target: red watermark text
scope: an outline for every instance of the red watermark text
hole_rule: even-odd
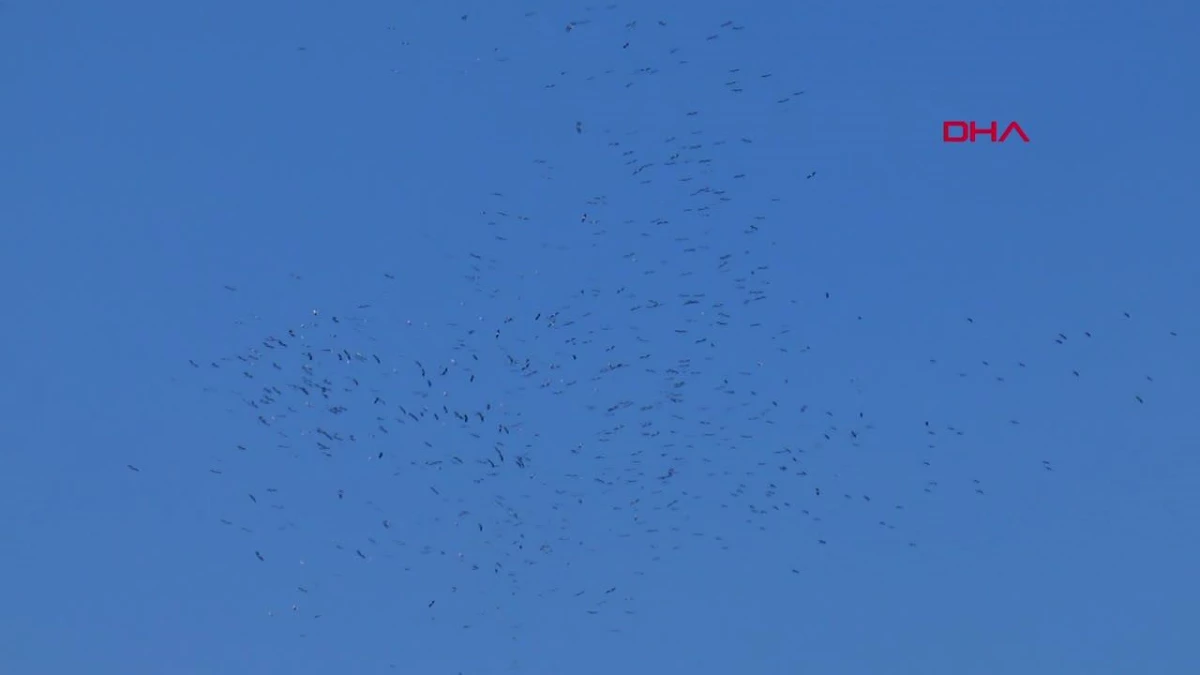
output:
[[[1011,122],[1000,132],[999,122],[993,121],[986,126],[974,121],[944,121],[943,126],[943,141],[949,143],[976,142],[977,137],[983,136],[989,139],[991,143],[1004,143],[1014,132],[1024,143],[1029,143],[1030,139],[1026,133],[1016,121]]]

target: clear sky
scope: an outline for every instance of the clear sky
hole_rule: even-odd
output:
[[[1196,2],[647,2],[589,6],[557,2],[200,2],[5,0],[0,10],[0,272],[4,301],[0,385],[0,672],[17,674],[390,673],[444,674],[831,673],[1087,675],[1200,672],[1193,638],[1200,632],[1197,382],[1200,365]],[[943,144],[942,120],[1018,121],[1032,142]]]

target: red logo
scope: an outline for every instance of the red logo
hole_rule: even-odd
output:
[[[1003,143],[1015,132],[1023,142],[1030,143],[1029,137],[1016,121],[1009,123],[1002,133],[998,132],[999,126],[998,122],[992,121],[989,126],[980,126],[974,121],[944,121],[943,126],[943,141],[949,143],[976,142],[977,136],[987,136],[992,143]]]

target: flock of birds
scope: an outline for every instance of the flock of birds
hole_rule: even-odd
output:
[[[330,567],[381,564],[430,575],[419,603],[432,613],[479,578],[502,582],[511,601],[558,595],[590,615],[634,613],[633,596],[610,578],[570,587],[546,568],[563,569],[619,545],[636,576],[676,550],[727,550],[737,530],[787,525],[787,531],[817,547],[837,545],[836,532],[820,525],[832,512],[850,512],[894,542],[898,552],[921,544],[904,526],[905,506],[951,481],[962,494],[985,500],[990,492],[980,478],[939,476],[935,448],[961,442],[967,430],[947,421],[912,420],[912,453],[897,459],[925,472],[923,482],[872,495],[839,475],[837,456],[877,446],[882,426],[869,410],[827,406],[809,389],[801,401],[794,364],[824,357],[789,326],[792,310],[834,308],[842,299],[827,290],[772,286],[767,217],[734,218],[725,210],[748,171],[715,160],[721,145],[754,143],[750,135],[713,138],[692,110],[681,111],[677,130],[651,143],[579,120],[564,121],[565,133],[592,143],[628,174],[628,185],[655,191],[664,213],[650,216],[622,213],[618,197],[597,196],[579,205],[574,241],[583,227],[596,245],[574,253],[594,267],[621,270],[576,286],[586,273],[521,270],[504,247],[556,248],[511,199],[497,191],[482,218],[493,237],[470,245],[459,264],[474,296],[461,302],[461,320],[440,325],[401,316],[378,303],[352,303],[340,310],[314,310],[290,324],[264,328],[254,343],[235,353],[186,361],[208,392],[237,397],[229,409],[246,418],[247,430],[209,470],[216,480],[228,480],[248,456],[267,457],[282,467],[273,484],[256,484],[224,508],[221,523],[245,535],[247,561],[287,569],[288,597],[277,610],[319,619],[323,581],[311,558],[322,557]],[[806,95],[802,86],[780,84],[767,72],[746,72],[731,64],[722,85],[728,92],[771,105],[794,105]],[[745,27],[729,20],[677,47],[662,47],[662,64],[583,77],[668,77],[671,66],[685,67],[690,51],[741,33]],[[567,34],[614,28],[617,49],[667,21],[616,21],[611,8],[563,25]],[[329,521],[349,502],[371,517],[348,524],[344,541],[316,542],[304,536],[306,519]],[[1008,364],[981,362],[989,380],[1002,382],[1033,366],[1014,358]],[[296,534],[295,549],[274,550],[255,534],[266,527]],[[713,230],[740,230],[738,250],[715,248]],[[1089,329],[1049,337],[1046,343],[1095,339]],[[515,290],[532,283],[541,285],[536,306]],[[1028,470],[1053,473],[1055,461],[1040,457]],[[1145,405],[1144,390],[1127,392],[1129,405]],[[378,284],[398,286],[394,272],[382,271]],[[726,532],[710,524],[719,514],[728,514]],[[814,180],[818,172],[804,167],[796,181]],[[541,171],[554,165],[548,158],[529,158]],[[414,541],[413,536],[439,531],[437,541]],[[1135,320],[1117,309],[1112,320]],[[550,90],[575,76],[563,73]]]

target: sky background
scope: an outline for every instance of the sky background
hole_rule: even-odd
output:
[[[1200,374],[1200,238],[1197,234],[1196,3],[648,2],[607,6],[538,2],[201,2],[9,0],[0,7],[0,280],[5,290],[0,385],[0,672],[25,674],[376,673],[834,673],[1075,674],[1200,672],[1193,638],[1200,630],[1197,378]],[[369,399],[337,420],[319,404],[260,424],[248,403],[266,386],[298,382],[302,343],[318,351],[322,374],[427,416],[380,431]],[[942,120],[1018,120],[1032,142],[943,144]],[[449,402],[493,416],[476,430],[428,416]],[[255,363],[237,361],[270,335],[292,343]],[[496,423],[509,425],[507,462],[489,469]],[[314,430],[337,424],[345,436],[326,457]],[[349,365],[320,350],[337,346],[365,356]]]

